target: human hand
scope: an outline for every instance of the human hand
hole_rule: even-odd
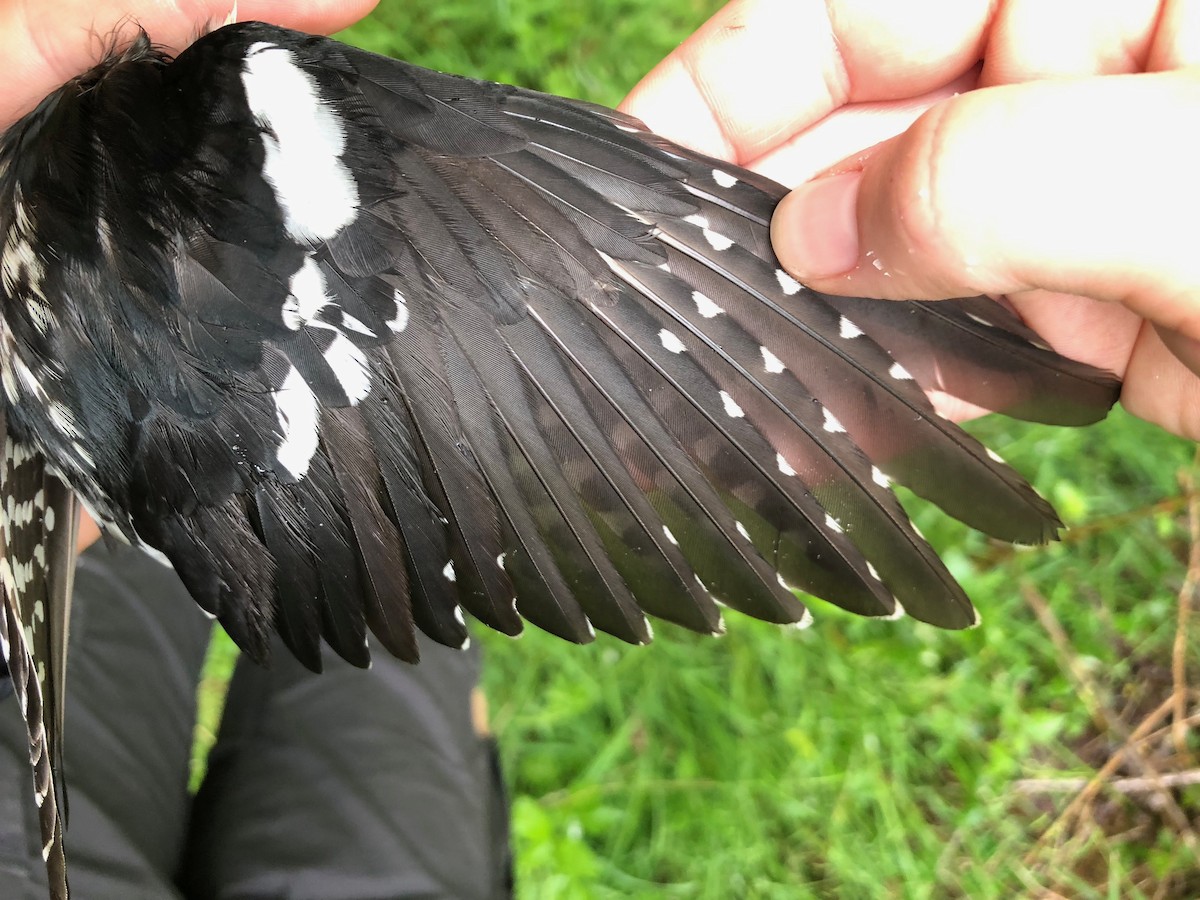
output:
[[[129,34],[140,24],[153,40],[177,52],[187,46],[206,26],[223,24],[236,6],[238,20],[261,20],[301,30],[324,34],[348,26],[367,14],[379,0],[239,0],[25,0],[0,0],[0,59],[4,59],[7,76],[5,90],[0,95],[0,131],[34,107],[44,96],[98,62],[115,30],[118,36]]]
[[[823,173],[783,201],[773,225],[774,246],[785,266],[808,285],[827,292],[894,298],[941,298],[984,293],[1007,296],[1026,321],[1062,353],[1110,369],[1124,378],[1123,403],[1132,412],[1184,436],[1200,437],[1200,233],[1195,224],[1200,202],[1200,139],[1192,122],[1200,99],[1200,61],[1200,7],[1185,0],[1140,0],[1117,4],[909,0],[735,0],[650,74],[625,104],[658,131],[706,152],[748,165],[792,186]]]

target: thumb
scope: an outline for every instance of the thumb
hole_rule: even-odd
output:
[[[782,201],[772,225],[773,242],[783,265],[813,289],[864,296],[929,299],[1046,289],[1121,303],[1164,328],[1200,339],[1200,257],[1196,224],[1200,201],[1200,132],[1192,124],[1192,112],[1200,107],[1200,73],[1190,71],[1047,81],[984,89],[939,102],[905,133],[873,150],[854,171],[842,171],[802,186]]]

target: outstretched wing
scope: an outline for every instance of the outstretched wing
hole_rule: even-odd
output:
[[[368,630],[398,657],[416,660],[415,629],[454,647],[466,641],[464,611],[511,635],[528,620],[571,641],[589,641],[597,628],[637,644],[651,639],[647,613],[708,633],[721,630],[721,604],[774,623],[807,621],[798,589],[867,616],[911,615],[946,628],[973,624],[972,604],[906,516],[890,487],[897,480],[973,526],[1011,542],[1046,541],[1061,523],[1021,477],[933,409],[924,392],[934,388],[1022,418],[1076,425],[1103,417],[1119,392],[1112,376],[1058,356],[991,300],[893,304],[817,295],[786,275],[770,251],[769,219],[784,189],[764,178],[657,138],[636,120],[597,106],[426,70],[283,29],[250,22],[213,31],[172,62],[143,39],[60,91],[0,138],[0,310],[4,325],[3,386],[13,444],[6,476],[6,623],[14,682],[26,705],[52,868],[62,876],[51,767],[57,751],[69,544],[41,545],[64,564],[46,577],[34,537],[67,533],[35,500],[63,490],[27,454],[34,445],[108,526],[165,552],[198,602],[255,658],[265,658],[272,628],[306,666],[320,669],[322,640],[353,664],[366,665]]]
[[[53,900],[67,900],[67,887],[60,806],[60,785],[67,635],[71,586],[75,565],[74,544],[77,522],[77,505],[71,492],[46,471],[42,456],[8,434],[4,413],[0,410],[0,431],[4,447],[3,472],[0,481],[0,589],[3,593],[3,612],[0,616],[0,640],[13,688],[27,725],[42,844]]]
[[[584,103],[446,75],[267,26],[244,23],[203,38],[163,72],[193,129],[172,178],[188,186],[170,259],[176,353],[170,383],[152,384],[134,461],[132,529],[172,558],[192,591],[249,651],[262,655],[272,625],[306,664],[318,667],[320,638],[360,665],[368,627],[399,656],[415,658],[414,627],[454,646],[465,639],[461,609],[510,634],[526,619],[571,641],[588,641],[596,627],[635,643],[651,638],[645,612],[707,632],[721,629],[720,603],[775,623],[805,620],[797,588],[868,616],[908,613],[946,628],[976,621],[969,600],[909,521],[889,487],[895,479],[981,530],[1010,541],[1043,542],[1060,527],[1052,509],[1012,470],[932,409],[923,388],[936,388],[1027,417],[1077,423],[1101,417],[1116,397],[1115,379],[1053,354],[991,300],[893,306],[817,295],[791,279],[772,257],[767,223],[784,189],[765,179],[659,139],[632,118]]]

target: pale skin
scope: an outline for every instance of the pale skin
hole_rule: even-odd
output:
[[[670,138],[800,187],[780,207],[772,232],[784,266],[815,289],[866,296],[931,299],[984,293],[1006,296],[1026,320],[1060,351],[1114,371],[1126,380],[1121,400],[1131,412],[1189,438],[1200,438],[1200,230],[1192,223],[1200,204],[1200,135],[1192,124],[1200,96],[1200,41],[1200,5],[1188,0],[954,0],[733,0],[636,87],[624,107]],[[158,42],[178,50],[207,22],[221,24],[232,12],[229,0],[131,3],[127,0],[0,0],[0,56],[20,75],[0,98],[0,129],[30,108],[47,92],[93,63],[112,29],[135,18]],[[324,33],[346,26],[370,11],[375,0],[242,0],[236,15]]]
[[[784,265],[806,284],[830,292],[879,297],[932,299],[985,293],[1007,296],[1026,320],[1061,351],[1123,375],[1122,403],[1133,413],[1188,438],[1200,438],[1200,227],[1200,130],[1194,126],[1200,87],[1200,50],[1200,5],[1190,0],[954,0],[734,0],[635,87],[625,106],[653,128],[681,142],[764,172],[792,186],[820,174],[785,200],[774,221],[773,242]]]

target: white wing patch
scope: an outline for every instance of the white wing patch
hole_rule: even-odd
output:
[[[339,117],[319,94],[316,82],[302,70],[291,51],[262,41],[249,48],[241,77],[250,110],[267,128],[261,133],[265,151],[264,176],[275,192],[289,235],[298,241],[311,242],[329,239],[354,219],[360,203],[355,179],[341,158],[345,148],[345,130]]]
[[[313,256],[309,253],[300,267],[289,279],[289,296],[283,305],[282,316],[285,325],[292,330],[298,330],[307,325],[321,325],[325,323],[314,322],[315,317],[326,307],[333,303],[327,292],[325,277]]]
[[[368,363],[364,352],[342,334],[338,334],[324,353],[324,359],[336,377],[352,406],[357,404],[369,394],[371,386]]]
[[[318,446],[319,407],[315,395],[299,371],[292,365],[281,386],[274,394],[277,416],[283,439],[277,451],[277,458],[280,464],[297,479],[304,477]]]
[[[394,318],[386,323],[389,329],[397,333],[403,332],[407,327],[409,319],[409,314],[407,306],[407,300],[397,288],[393,294],[393,300],[395,304],[395,313]]]

